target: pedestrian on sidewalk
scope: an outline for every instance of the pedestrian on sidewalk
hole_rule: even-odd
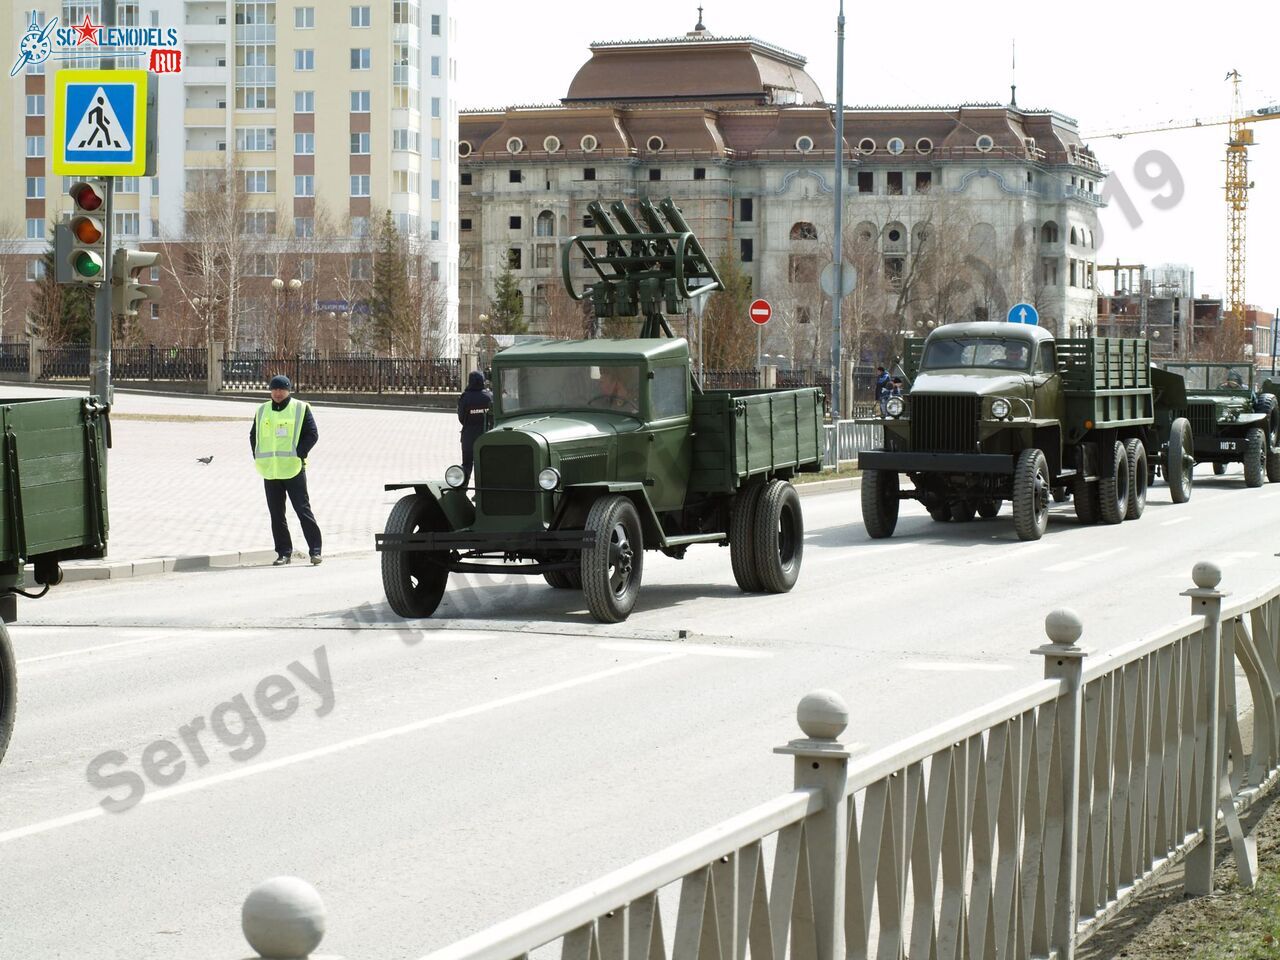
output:
[[[880,409],[880,413],[883,418],[886,414],[885,403],[890,394],[891,386],[891,377],[883,365],[876,367],[875,397]]]
[[[460,436],[462,460],[464,475],[463,490],[469,485],[473,467],[473,454],[475,442],[487,427],[493,399],[492,392],[485,387],[485,374],[479,371],[472,371],[469,375],[468,386],[458,397],[457,414],[461,429]]]
[[[293,505],[308,545],[311,563],[320,564],[322,559],[321,532],[310,507],[306,478],[306,458],[318,439],[318,429],[309,404],[290,397],[291,383],[287,376],[277,375],[269,383],[271,399],[259,407],[250,431],[250,443],[257,469],[263,479],[277,557],[273,565],[285,565],[292,561],[292,542],[285,511],[286,495]]]

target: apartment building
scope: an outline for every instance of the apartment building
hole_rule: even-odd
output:
[[[277,309],[272,280],[300,299],[293,308],[307,314],[353,314],[359,310],[316,264],[326,251],[368,249],[368,234],[388,209],[442,288],[444,353],[457,352],[457,183],[456,28],[448,0],[378,0],[374,2],[297,2],[201,0],[119,0],[119,25],[176,29],[181,41],[181,72],[160,75],[157,177],[120,178],[116,184],[115,237],[125,244],[187,243],[191,198],[228,175],[243,196],[241,226],[259,253],[246,259],[241,346],[255,346],[255,317]],[[65,185],[50,169],[53,74],[61,66],[97,67],[93,44],[81,44],[71,60],[58,55],[19,71],[0,98],[0,126],[24,133],[10,141],[0,158],[0,175],[26,189],[0,195],[0,225],[24,224],[3,250],[8,272],[33,281],[41,271],[40,256],[47,248],[49,223],[69,208]],[[31,1],[11,5],[3,21],[15,43],[31,24],[101,22],[100,3]],[[181,295],[153,308],[161,330],[166,312],[192,310]],[[113,61],[120,67],[148,67],[145,51]],[[15,330],[14,310],[6,305],[6,330]]]

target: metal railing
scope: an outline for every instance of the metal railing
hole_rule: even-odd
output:
[[[841,420],[824,425],[825,438],[823,468],[835,469],[842,463],[856,461],[860,450],[877,450],[883,448],[883,430],[879,423],[861,423],[854,420]],[[872,416],[870,409],[865,411],[857,408],[865,405],[855,405],[855,416]]]
[[[207,350],[202,347],[120,347],[112,350],[112,379],[124,381],[202,381],[207,379]],[[39,381],[88,379],[89,373],[90,347],[82,345],[40,349],[39,354],[41,363]],[[0,365],[0,370],[11,369]]]
[[[458,358],[437,359],[380,357],[365,355],[298,355],[282,357],[264,352],[242,351],[228,354],[222,362],[223,389],[264,391],[271,377],[282,373],[290,378],[294,390],[312,393],[362,393],[366,394],[409,393],[453,393],[460,390],[461,362]]]
[[[0,373],[28,373],[30,369],[30,345],[28,341],[0,341]]]
[[[760,370],[756,368],[745,369],[705,370],[702,375],[701,382],[703,389],[712,390],[753,389],[760,386]]]
[[[803,699],[796,714],[805,736],[775,750],[794,757],[794,791],[424,958],[428,960],[527,960],[532,952],[559,942],[562,960],[726,958],[831,960],[916,957],[1073,958],[1076,947],[1172,865],[1185,861],[1188,893],[1211,891],[1218,820],[1232,841],[1242,882],[1251,886],[1258,870],[1252,839],[1242,834],[1238,814],[1276,782],[1280,750],[1280,584],[1224,607],[1218,568],[1202,562],[1193,570],[1192,616],[1086,665],[1081,623],[1072,611],[1056,610],[1045,619],[1049,642],[1031,652],[1044,658],[1044,680],[852,763],[840,741],[849,713],[837,694],[821,690]],[[1233,659],[1246,678],[1254,709],[1252,745],[1245,749],[1234,683]]]

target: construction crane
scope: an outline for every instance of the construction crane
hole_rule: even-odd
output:
[[[1132,135],[1216,126],[1228,126],[1226,165],[1225,196],[1227,206],[1227,239],[1225,311],[1229,322],[1243,327],[1246,307],[1246,231],[1248,194],[1251,184],[1248,179],[1248,147],[1254,144],[1252,124],[1271,119],[1280,119],[1280,105],[1273,105],[1245,112],[1241,93],[1241,74],[1233,69],[1225,76],[1232,84],[1232,106],[1230,115],[1185,121],[1171,121],[1167,124],[1144,128],[1103,131],[1086,135],[1083,139],[1121,138]]]

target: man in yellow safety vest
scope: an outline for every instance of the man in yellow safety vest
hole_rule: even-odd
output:
[[[286,376],[276,375],[270,381],[271,399],[258,408],[250,434],[250,441],[257,470],[263,478],[277,557],[273,565],[285,565],[292,561],[292,543],[285,512],[286,495],[292,503],[306,539],[312,564],[321,564],[321,532],[310,507],[305,471],[307,455],[318,440],[318,430],[309,404],[290,398],[291,383]]]

